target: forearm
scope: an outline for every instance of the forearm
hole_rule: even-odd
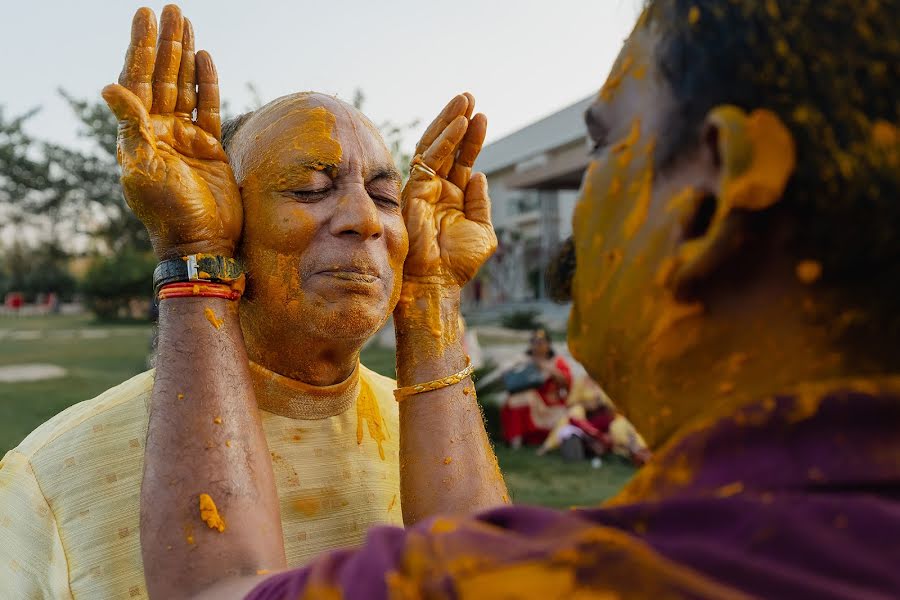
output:
[[[153,598],[187,598],[223,577],[241,574],[255,574],[257,570],[283,567],[285,563],[279,512],[271,464],[249,376],[247,359],[238,317],[238,302],[215,298],[172,298],[161,302],[159,354],[151,402],[151,413],[145,452],[145,465],[141,496],[141,544],[148,589]],[[224,532],[209,527],[201,516],[199,495],[209,494],[224,522]]]
[[[507,490],[485,430],[482,415],[471,379],[467,378],[460,382],[437,390],[406,397],[400,404],[401,437],[400,442],[401,492],[404,520],[407,525],[438,513],[467,513],[508,502]],[[461,371],[466,365],[459,325],[459,289],[425,284],[406,283],[395,316],[397,343],[398,386],[402,387],[433,380]]]

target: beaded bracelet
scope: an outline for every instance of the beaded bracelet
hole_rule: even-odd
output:
[[[219,298],[230,300],[238,300],[241,296],[241,291],[226,284],[216,283],[204,283],[180,282],[163,285],[159,290],[158,297],[160,301],[165,299],[187,297],[196,297]]]

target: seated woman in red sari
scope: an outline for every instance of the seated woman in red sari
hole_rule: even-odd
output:
[[[562,512],[519,506],[497,508],[477,516],[447,515],[408,527],[372,530],[363,548],[322,556],[306,569],[242,579],[238,575],[284,566],[264,563],[263,540],[213,532],[197,544],[168,548],[142,538],[145,562],[167,555],[209,557],[202,569],[173,571],[168,579],[189,594],[269,600],[321,597],[364,598],[895,598],[900,596],[900,326],[900,89],[900,46],[897,42],[897,0],[651,0],[585,119],[597,149],[580,192],[574,222],[575,271],[569,345],[578,359],[640,431],[655,455],[621,494],[603,507]],[[197,466],[194,479],[174,482],[189,504],[210,480],[226,482],[235,499],[262,495],[251,480],[233,477],[228,465],[203,470],[202,458],[147,444],[147,466],[175,459]],[[441,408],[424,393],[404,401],[400,406]],[[142,508],[162,516],[179,513],[163,503]],[[242,521],[244,514],[226,511],[223,518]]]
[[[566,414],[567,395],[572,382],[571,369],[563,357],[556,355],[545,330],[540,329],[533,332],[528,351],[529,361],[517,372],[525,375],[527,369],[539,374],[543,382],[538,387],[515,391],[511,390],[501,410],[501,424],[503,439],[513,448],[520,448],[523,444],[540,446],[561,416]]]

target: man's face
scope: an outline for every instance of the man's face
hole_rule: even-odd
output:
[[[408,249],[408,238],[400,207],[400,179],[390,154],[375,127],[356,110],[332,98],[316,94],[298,94],[274,101],[257,112],[238,131],[229,151],[244,203],[244,225],[241,252],[248,278],[247,292],[241,304],[242,325],[251,358],[289,377],[290,362],[311,345],[330,339],[361,344],[383,324],[399,299],[403,265]]]
[[[685,239],[683,206],[693,191],[685,184],[692,176],[690,163],[662,176],[653,169],[657,137],[663,135],[672,100],[656,69],[652,55],[655,36],[640,24],[623,48],[615,66],[587,116],[589,130],[598,148],[586,174],[573,220],[577,267],[572,286],[574,304],[569,330],[571,351],[618,404],[622,403],[638,420],[654,402],[660,404],[665,392],[656,386],[668,360],[695,342],[694,322],[699,320],[697,307],[678,302],[664,285],[674,258]]]

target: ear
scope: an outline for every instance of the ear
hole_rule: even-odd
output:
[[[754,110],[749,114],[736,106],[724,105],[713,108],[703,123],[701,134],[701,154],[706,185],[697,186],[705,193],[690,192],[681,201],[688,202],[692,219],[704,211],[707,225],[686,238],[680,246],[667,284],[677,289],[707,275],[741,245],[742,236],[741,217],[748,212],[764,210],[781,200],[784,190],[796,164],[795,144],[789,130],[773,112],[763,109]]]

